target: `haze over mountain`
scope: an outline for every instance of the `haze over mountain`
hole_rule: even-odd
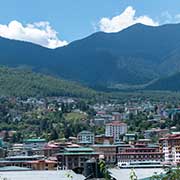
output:
[[[179,91],[180,89],[180,73],[176,73],[176,74],[163,78],[159,79],[145,88],[148,90],[156,90],[171,91]]]
[[[50,74],[56,76],[62,77],[69,80],[73,80],[92,86],[107,86],[115,84],[130,84],[130,85],[147,83],[154,79],[178,72],[180,68],[180,24],[169,24],[156,27],[146,26],[141,24],[137,24],[117,33],[108,33],[98,32],[86,38],[73,42],[66,46],[52,50],[35,45],[31,43],[17,41],[0,38],[0,64],[15,67],[28,67],[35,71]]]

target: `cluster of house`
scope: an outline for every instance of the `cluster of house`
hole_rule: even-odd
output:
[[[116,121],[129,120],[132,116],[136,116],[139,114],[137,113],[142,113],[146,115],[147,119],[147,121],[152,122],[159,122],[166,119],[170,118],[173,119],[176,113],[179,112],[179,109],[174,108],[169,110],[169,109],[166,108],[164,104],[163,105],[155,103],[154,104],[149,102],[133,103],[132,102],[129,104],[125,103],[117,104],[109,104],[111,103],[105,104],[97,104],[91,107],[95,110],[96,114],[93,119],[91,119],[90,125],[92,126],[94,126],[92,125],[101,127],[107,125],[105,124],[110,123]]]
[[[127,134],[127,125],[119,121],[115,121],[106,124],[106,131],[104,135],[94,135],[94,133],[87,131],[83,131],[78,134],[76,138],[70,138],[69,141],[53,142],[48,142],[44,139],[25,139],[22,144],[13,144],[10,148],[6,149],[2,141],[0,142],[1,147],[0,152],[1,159],[0,160],[0,170],[9,167],[15,167],[24,170],[44,170],[67,169],[83,169],[85,164],[89,160],[93,159],[97,160],[100,159],[104,159],[107,164],[111,164],[115,165],[120,164],[131,162],[142,162],[146,161],[153,162],[160,162],[163,164],[180,165],[180,133],[166,134],[163,130],[163,138],[159,138],[159,143],[153,144],[151,139],[137,139],[136,134]],[[119,138],[121,134],[123,137],[123,142]],[[159,130],[156,129],[155,133],[160,133]]]
[[[138,139],[137,133],[128,133],[128,125],[122,121],[128,119],[131,114],[136,115],[141,111],[148,113],[148,121],[159,121],[165,118],[174,118],[177,112],[180,112],[179,108],[168,111],[162,106],[156,107],[150,103],[118,105],[108,103],[103,105],[97,104],[92,107],[96,112],[96,114],[89,124],[101,127],[105,127],[105,134],[97,135],[89,131],[83,131],[78,134],[76,138],[71,137],[67,140],[47,142],[45,139],[25,139],[22,144],[13,144],[9,147],[6,147],[1,140],[0,143],[0,170],[3,170],[8,167],[15,168],[18,170],[44,170],[67,169],[80,170],[84,168],[84,166],[88,160],[92,160],[104,159],[106,163],[114,165],[135,162],[159,162],[163,164],[180,165],[180,133],[173,133],[169,134],[169,129],[165,129],[155,128],[144,131],[144,139]],[[47,108],[49,110],[54,110],[55,108],[52,102],[46,107],[46,104],[43,99],[38,101],[32,98],[22,102],[25,103],[31,103],[43,108]],[[65,103],[74,103],[74,99],[61,99],[55,100]],[[157,137],[157,143],[152,143],[152,137]],[[9,136],[13,135],[14,131],[9,131]],[[2,131],[0,134],[3,137],[6,132]]]

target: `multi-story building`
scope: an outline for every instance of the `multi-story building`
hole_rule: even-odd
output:
[[[43,160],[44,158],[44,156],[37,156],[39,155],[33,156],[28,156],[22,155],[20,156],[10,156],[0,160],[0,167],[12,166],[25,167],[30,167],[29,164],[30,162],[35,161]]]
[[[119,142],[120,140],[120,135],[122,135],[126,133],[127,133],[127,124],[119,121],[113,121],[113,122],[106,124],[106,128],[105,133],[106,136],[113,136],[114,138],[114,142]]]
[[[23,145],[25,149],[43,149],[47,144],[46,140],[44,139],[26,139],[25,141],[24,139]]]
[[[90,144],[94,144],[94,139],[95,139],[94,135],[95,134],[89,131],[83,131],[79,133],[77,137],[77,143],[80,144],[86,145]]]
[[[158,148],[149,148],[145,147],[147,148],[128,148],[121,152],[117,154],[117,158],[118,162],[124,163],[125,162],[148,161],[164,161],[164,153],[160,152]]]
[[[114,141],[113,136],[106,136],[103,134],[101,135],[96,135],[95,138],[95,144],[113,144]]]
[[[122,115],[118,112],[112,112],[112,119],[115,121],[120,121],[122,119]]]
[[[157,137],[158,139],[164,137],[167,133],[168,135],[169,130],[168,129],[164,129],[155,128],[148,130],[144,131],[144,137],[147,139],[154,137]]]
[[[28,168],[32,169],[33,170],[56,170],[57,168],[57,161],[48,160],[44,160],[45,159],[41,160],[37,160],[28,162],[26,162]]]
[[[64,152],[56,154],[56,156],[58,160],[59,168],[62,169],[68,169],[83,168],[86,161],[91,159],[93,158],[97,159],[99,157],[99,153],[95,152],[94,149],[85,147],[81,147],[77,148],[66,148],[65,147]]]
[[[123,138],[123,141],[126,142],[130,143],[130,144],[136,141],[137,137],[137,135],[135,134],[128,134],[126,133]]]
[[[174,163],[176,164],[180,164],[180,134],[170,134],[172,135],[168,135],[164,138],[162,138],[159,140],[160,146],[160,151],[164,153],[165,155],[165,161],[168,162]]]
[[[115,164],[117,161],[116,155],[117,151],[117,147],[116,145],[106,144],[97,144],[90,146],[97,152],[98,152],[101,157],[105,160],[107,164]]]
[[[45,157],[51,157],[55,154],[60,152],[63,151],[64,148],[59,144],[52,143],[48,143],[50,144],[47,144],[47,146],[45,146],[43,150],[44,152]]]

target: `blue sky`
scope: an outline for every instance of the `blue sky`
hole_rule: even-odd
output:
[[[7,35],[7,28],[5,28],[5,24],[8,28],[9,23],[15,20],[18,21],[11,26],[16,29],[17,22],[24,27],[26,27],[28,23],[33,25],[31,28],[40,29],[46,28],[46,31],[50,26],[51,30],[55,30],[58,34],[52,34],[47,36],[53,36],[51,41],[46,42],[46,40],[40,38],[36,41],[34,36],[30,38],[32,42],[38,43],[45,46],[49,46],[48,42],[54,45],[51,47],[64,45],[74,40],[82,38],[91,34],[96,31],[102,30],[108,32],[120,30],[131,24],[132,22],[128,24],[128,23],[121,28],[119,27],[115,27],[114,23],[121,22],[123,17],[114,19],[114,21],[111,21],[113,17],[116,17],[123,13],[128,7],[131,7],[127,13],[132,13],[130,12],[135,11],[134,20],[139,18],[145,16],[153,20],[154,24],[149,21],[150,25],[158,25],[168,23],[175,23],[180,22],[180,0],[4,0],[0,1],[0,24],[3,25],[2,30],[0,29],[0,36],[8,37],[12,39],[16,35],[12,35],[12,30]],[[36,22],[46,22],[45,25],[34,25],[35,21]],[[109,22],[106,18],[103,22],[101,21],[103,17],[109,18]],[[55,40],[60,40],[65,43],[60,44]],[[25,40],[25,37],[21,35],[20,39]],[[141,22],[142,18],[141,18],[137,22]],[[113,23],[113,27],[108,27],[112,25]],[[3,32],[2,31],[6,31],[6,34]]]

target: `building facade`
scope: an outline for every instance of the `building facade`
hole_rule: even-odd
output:
[[[25,149],[43,149],[47,144],[46,140],[44,139],[26,139],[25,141],[24,139],[23,145]]]
[[[79,144],[86,145],[90,144],[94,144],[94,142],[95,138],[94,133],[93,133],[89,131],[84,131],[80,132],[77,136],[77,143]]]
[[[114,138],[114,142],[119,142],[120,140],[120,135],[122,135],[126,133],[127,133],[127,124],[125,123],[123,123],[119,121],[113,121],[113,122],[106,124],[105,135],[108,136],[113,136]]]
[[[160,152],[159,149],[155,148],[128,148],[123,151],[117,154],[117,158],[118,162],[134,162],[139,161],[137,162],[142,161],[162,161],[160,162],[164,161],[164,153]]]
[[[117,152],[117,147],[116,145],[106,144],[98,144],[90,146],[96,151],[94,152],[98,152],[100,156],[104,159],[107,164],[116,164],[117,162],[116,154]]]
[[[65,147],[64,152],[56,154],[56,156],[58,160],[58,165],[60,169],[69,169],[84,168],[84,165],[86,161],[91,159],[93,158],[97,159],[99,157],[99,153],[95,152],[92,148],[82,147],[78,147],[80,148],[66,148]]]
[[[160,146],[160,151],[165,154],[165,161],[168,162],[178,164],[180,164],[180,134],[170,134],[172,135],[168,135],[164,138],[162,138],[159,140]]]

